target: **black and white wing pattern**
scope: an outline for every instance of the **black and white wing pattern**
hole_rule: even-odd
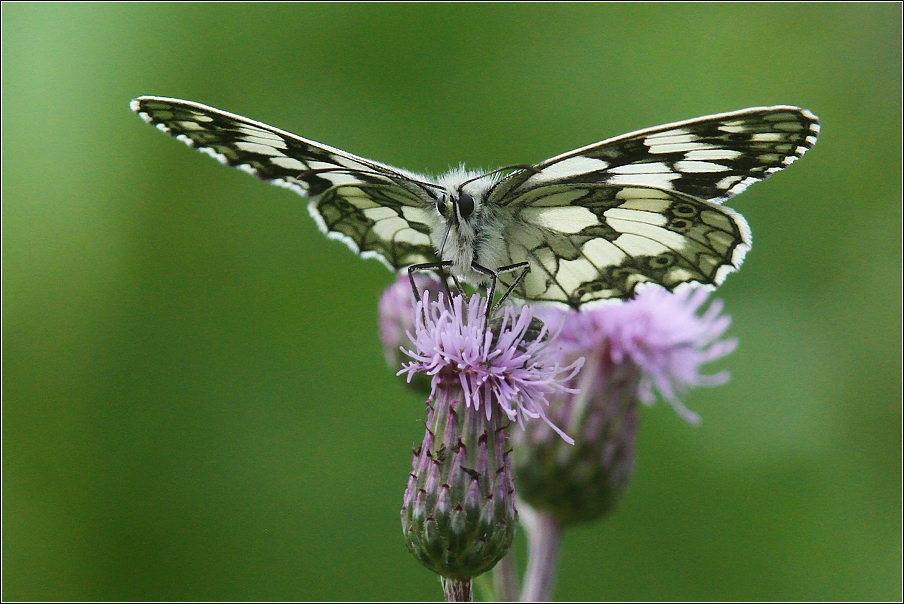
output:
[[[332,238],[341,240],[363,257],[375,257],[392,269],[400,269],[416,263],[436,262],[436,251],[430,239],[429,213],[435,203],[431,189],[423,187],[415,175],[295,135],[259,122],[197,103],[164,97],[146,96],[132,100],[131,108],[148,123],[193,148],[209,155],[226,165],[240,169],[258,178],[314,199],[309,206],[309,211],[323,232]]]
[[[311,198],[309,210],[326,235],[341,240],[363,257],[376,257],[393,270],[441,260],[449,264],[454,275],[477,282],[491,269],[527,262],[530,270],[512,292],[521,299],[563,303],[575,308],[597,300],[631,297],[639,285],[653,283],[672,289],[688,282],[714,286],[739,267],[750,246],[750,231],[742,216],[720,204],[749,186],[787,167],[814,145],[819,131],[818,118],[807,110],[785,105],[745,109],[641,130],[580,148],[500,178],[497,171],[484,174],[455,170],[435,180],[357,156],[231,113],[189,101],[149,96],[132,100],[132,109],[151,125],[226,164]],[[503,285],[513,285],[517,273],[508,272],[497,277]],[[448,241],[443,258],[438,258],[437,244]]]
[[[592,144],[549,159],[534,166],[534,170],[513,174],[497,187],[501,196],[517,188],[529,188],[551,182],[562,184],[570,183],[650,186],[680,192],[713,202],[720,203],[744,190],[749,186],[785,168],[798,159],[815,144],[819,129],[818,118],[807,110],[790,105],[752,108],[668,124],[633,132]]]
[[[645,186],[593,184],[550,184],[534,188],[518,196],[512,213],[519,218],[510,222],[504,238],[506,264],[529,262],[530,269],[512,294],[523,299],[566,303],[574,308],[596,300],[630,298],[639,284],[655,283],[671,290],[684,283],[693,282],[706,285],[720,284],[727,274],[737,269],[750,247],[750,231],[743,217],[730,209],[680,192]],[[511,275],[503,274],[498,278],[505,286],[512,283]]]
[[[571,151],[509,175],[489,192],[487,204],[506,208],[505,251],[500,261],[505,264],[528,262],[531,270],[513,292],[518,298],[562,302],[574,307],[596,300],[631,297],[639,283],[655,283],[671,289],[688,282],[714,286],[739,267],[750,246],[750,231],[743,217],[720,203],[791,164],[814,145],[819,131],[818,119],[810,112],[790,105],[754,108],[645,129]],[[499,281],[509,285],[514,277],[502,274]]]

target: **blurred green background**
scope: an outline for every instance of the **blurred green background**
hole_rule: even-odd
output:
[[[820,142],[801,162],[730,202],[750,221],[755,243],[743,267],[720,290],[741,347],[712,370],[730,368],[734,379],[724,387],[694,391],[685,402],[705,418],[699,429],[685,424],[664,403],[643,411],[636,477],[620,511],[605,523],[567,534],[556,597],[577,600],[896,600],[901,598],[901,7],[897,4],[590,5],[544,4],[398,5],[2,4],[3,382],[3,598],[24,600],[441,600],[437,578],[407,554],[398,515],[413,447],[423,436],[423,404],[384,365],[376,333],[376,302],[392,274],[320,235],[300,197],[227,169],[150,128],[128,109],[129,99],[142,94],[173,96],[211,104],[383,162],[436,174],[461,161],[483,169],[543,159],[628,130],[749,106],[782,103],[808,107],[822,119]]]

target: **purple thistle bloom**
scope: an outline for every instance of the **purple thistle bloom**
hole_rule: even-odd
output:
[[[549,345],[551,339],[545,324],[538,335],[531,332],[533,315],[530,307],[514,308],[506,305],[499,328],[486,329],[484,317],[485,300],[475,294],[467,304],[462,296],[455,296],[450,307],[442,294],[433,302],[427,290],[421,301],[417,302],[414,334],[408,333],[416,350],[402,350],[412,359],[398,374],[406,373],[409,381],[417,372],[432,376],[431,397],[449,380],[456,380],[464,393],[466,405],[477,410],[483,405],[488,419],[492,413],[491,405],[496,402],[510,420],[515,420],[523,429],[525,418],[542,419],[565,440],[570,444],[574,441],[547,419],[545,408],[549,406],[548,396],[572,393],[577,391],[564,385],[577,374],[583,364],[583,358],[576,358],[563,367],[558,361],[558,351]]]
[[[708,376],[700,373],[703,364],[729,354],[738,345],[735,339],[721,339],[731,320],[722,313],[722,303],[717,300],[699,314],[708,297],[707,290],[686,288],[675,294],[660,288],[643,288],[635,299],[582,312],[546,307],[536,313],[552,328],[558,327],[562,363],[579,356],[587,359],[584,368],[569,385],[580,390],[577,395],[561,395],[551,398],[550,419],[576,438],[574,447],[566,447],[544,426],[533,425],[516,437],[515,470],[521,499],[539,511],[546,519],[561,526],[596,520],[614,510],[626,489],[633,473],[638,402],[653,403],[657,391],[684,419],[696,424],[700,417],[686,408],[680,400],[690,387],[719,385],[728,379],[727,371]]]
[[[544,308],[537,316],[551,325],[561,327],[559,343],[567,354],[574,356],[587,356],[595,351],[606,350],[610,361],[616,365],[629,361],[639,367],[642,373],[638,394],[641,401],[652,405],[657,391],[687,422],[698,424],[700,416],[686,408],[680,400],[692,386],[717,386],[730,379],[727,371],[705,376],[700,373],[702,365],[730,354],[738,346],[735,338],[719,340],[732,321],[729,315],[722,315],[723,303],[715,299],[701,316],[696,314],[707,300],[709,292],[702,288],[684,288],[674,293],[658,287],[649,286],[640,290],[636,298],[620,304],[602,306],[592,311],[577,313],[556,308]]]

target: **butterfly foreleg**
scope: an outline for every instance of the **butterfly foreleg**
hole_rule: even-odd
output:
[[[414,279],[414,272],[439,271],[441,283],[442,282],[449,300],[453,297],[446,276],[445,268],[451,267],[453,263],[450,261],[443,261],[441,262],[425,263],[412,265],[408,267],[408,274],[415,301],[421,300],[421,294],[418,289]],[[461,290],[460,285],[453,275],[452,277],[457,288]]]
[[[488,277],[490,282],[488,287],[486,308],[485,309],[485,329],[488,329],[491,311],[500,306],[525,276],[529,268],[529,262],[522,262],[501,267],[493,270],[483,266],[473,261],[471,269]],[[515,280],[496,304],[493,303],[499,274],[515,271],[519,269],[523,269],[521,273]]]
[[[487,315],[489,315],[490,310],[494,308],[498,308],[508,297],[517,286],[525,277],[529,269],[529,262],[522,262],[497,268],[494,271],[475,262],[472,265],[472,269],[488,277],[490,281],[487,298]],[[523,268],[520,274],[507,289],[498,302],[493,303],[498,277],[501,274],[515,271]]]
[[[522,269],[520,274],[515,279],[495,305],[497,307],[503,304],[503,303],[526,276],[529,270],[529,262],[521,262],[501,267],[496,270],[497,275]]]
[[[476,262],[472,262],[471,267],[474,271],[482,274],[488,277],[490,282],[487,293],[487,302],[485,311],[487,322],[489,319],[489,315],[492,308],[492,304],[495,293],[498,276],[497,271],[488,268],[481,265]]]
[[[492,308],[492,303],[495,293],[497,278],[497,272],[481,265],[476,262],[472,262],[471,267],[474,271],[489,277],[490,285],[488,286],[487,299],[484,317],[485,320],[484,327],[485,334],[489,328],[490,312]]]

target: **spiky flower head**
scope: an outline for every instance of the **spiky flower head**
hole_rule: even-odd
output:
[[[547,428],[533,425],[516,442],[516,474],[520,496],[533,507],[556,518],[562,524],[591,521],[611,512],[624,493],[633,471],[638,402],[653,403],[657,392],[687,421],[697,424],[699,416],[685,407],[680,399],[692,386],[712,386],[724,383],[729,378],[727,371],[708,376],[700,373],[702,365],[731,353],[738,343],[733,339],[720,339],[730,324],[730,317],[722,313],[722,301],[714,300],[702,314],[697,314],[708,298],[707,290],[686,288],[675,294],[660,288],[649,287],[641,290],[634,300],[581,313],[550,308],[538,312],[544,321],[561,329],[558,342],[565,361],[579,355],[586,358],[585,368],[570,384],[579,394],[558,396],[551,400],[550,419],[575,438],[575,447],[564,448]]]
[[[512,421],[524,425],[538,418],[558,434],[562,432],[546,418],[547,397],[574,392],[564,384],[573,378],[583,362],[576,359],[564,365],[554,360],[547,329],[534,320],[529,308],[515,310],[508,306],[500,318],[486,326],[486,299],[475,295],[467,302],[463,296],[455,296],[450,303],[441,295],[434,301],[427,291],[415,309],[414,350],[405,350],[411,359],[401,371],[410,377],[422,373],[431,377],[431,394],[427,401],[427,428],[423,443],[415,451],[402,511],[403,530],[409,550],[424,565],[448,579],[467,580],[491,569],[505,554],[513,539],[517,520],[508,431]]]

